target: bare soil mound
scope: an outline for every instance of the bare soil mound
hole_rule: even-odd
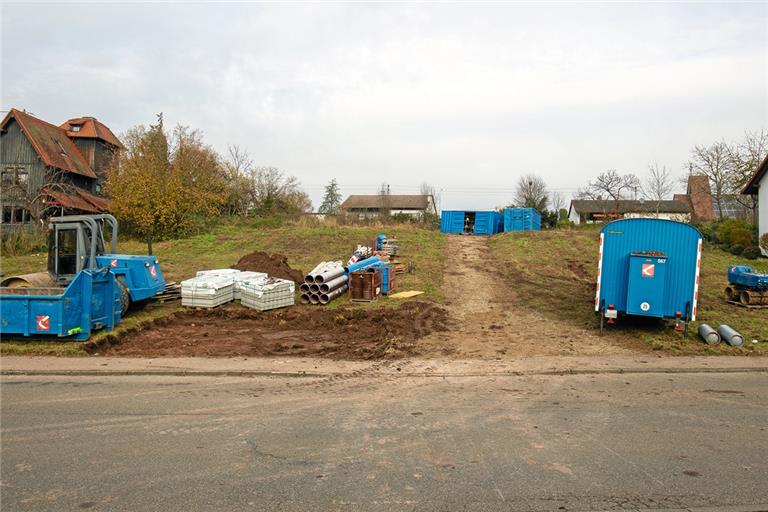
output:
[[[396,358],[418,353],[418,339],[432,333],[449,329],[448,315],[443,309],[430,303],[414,301],[408,302],[397,308],[378,308],[374,309],[344,308],[335,310],[297,307],[262,313],[235,305],[209,310],[186,311],[159,320],[142,330],[108,338],[97,346],[88,347],[89,352],[117,356],[162,357],[189,356],[312,356],[346,359]]]
[[[233,268],[243,271],[254,271],[267,273],[270,277],[274,277],[291,280],[298,284],[304,282],[304,273],[300,270],[291,268],[287,261],[287,257],[281,254],[271,254],[261,251],[256,251],[242,257]]]

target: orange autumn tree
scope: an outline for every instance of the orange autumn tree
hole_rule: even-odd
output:
[[[201,132],[182,126],[177,126],[171,134],[165,132],[161,113],[156,125],[134,127],[121,138],[125,148],[116,158],[110,167],[105,190],[112,200],[112,210],[121,220],[126,222],[147,241],[148,254],[152,254],[152,240],[179,235],[191,227],[196,219],[218,215],[226,195],[223,168],[218,155],[208,146],[203,143]]]

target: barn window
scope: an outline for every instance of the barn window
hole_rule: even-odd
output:
[[[11,206],[4,206],[2,210],[2,222],[5,223],[10,223],[12,218],[12,212],[13,210]]]
[[[79,132],[81,129],[81,125],[71,125],[70,130],[70,131],[75,132]]]
[[[16,176],[16,183],[19,185],[26,186],[28,182],[28,172],[24,169],[17,169]]]
[[[11,168],[6,168],[2,173],[2,186],[12,186],[15,181],[15,169]]]

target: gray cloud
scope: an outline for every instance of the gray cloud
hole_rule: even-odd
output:
[[[247,148],[257,163],[278,166],[301,179],[317,204],[323,183],[336,176],[344,193],[372,192],[386,179],[396,192],[414,192],[422,180],[442,188],[445,208],[487,208],[507,202],[519,173],[539,172],[551,187],[569,192],[606,167],[640,174],[652,160],[679,169],[694,144],[739,137],[743,131],[768,125],[768,7],[760,4],[691,4],[669,5],[582,4],[386,5],[356,4],[30,4],[2,3],[2,108],[21,107],[55,123],[75,115],[96,115],[118,132],[153,119],[162,110],[168,121],[202,128],[208,141],[221,152],[232,142]]]

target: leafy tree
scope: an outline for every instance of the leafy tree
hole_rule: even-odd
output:
[[[336,179],[332,179],[326,186],[322,203],[319,208],[319,213],[326,214],[338,214],[341,202],[341,195],[339,191],[339,187]]]
[[[517,184],[514,199],[514,206],[525,208],[533,208],[540,212],[544,212],[549,204],[549,195],[547,189],[546,184],[542,178],[533,174],[528,174],[519,178]]]
[[[162,114],[158,114],[158,123],[148,127],[138,126],[129,130],[123,138],[125,150],[120,152],[110,167],[105,189],[112,199],[112,207],[115,214],[127,222],[147,240],[148,254],[152,254],[152,246],[154,238],[174,235],[190,227],[197,216],[217,216],[224,197],[224,185],[219,158],[214,151],[203,143],[201,133],[184,126],[177,126],[170,135],[164,130]]]

